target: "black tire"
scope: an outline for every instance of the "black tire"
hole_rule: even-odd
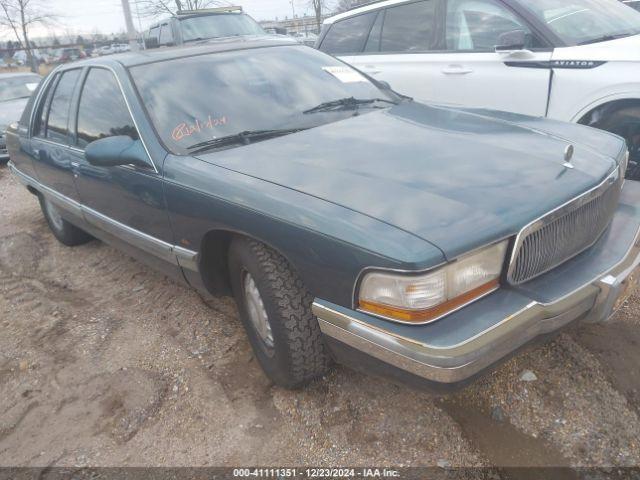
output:
[[[233,292],[238,306],[240,316],[257,359],[267,376],[276,384],[285,388],[297,388],[326,373],[331,365],[331,360],[323,340],[318,321],[310,309],[314,298],[306,289],[302,281],[286,260],[276,252],[259,242],[244,238],[236,238],[231,243],[229,253],[229,268]],[[251,302],[246,293],[251,278],[254,282],[253,287],[257,287],[266,314],[271,336],[261,334],[250,316]]]
[[[41,194],[38,195],[41,209],[49,227],[56,239],[66,246],[75,246],[84,244],[94,239],[90,235],[72,224],[60,216],[59,208],[47,199]]]
[[[624,105],[613,103],[606,106],[594,113],[588,115],[580,122],[587,125],[616,134],[622,137],[626,140],[630,155],[629,158],[629,164],[625,175],[627,179],[636,180],[640,180],[640,102],[635,102]]]

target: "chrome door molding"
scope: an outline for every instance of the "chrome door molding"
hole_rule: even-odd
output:
[[[84,218],[87,223],[143,251],[179,267],[198,272],[198,253],[176,245],[171,244],[126,225],[78,202],[42,184],[38,181],[18,170],[13,163],[9,161],[9,168],[20,182],[35,189],[60,207],[79,217]]]

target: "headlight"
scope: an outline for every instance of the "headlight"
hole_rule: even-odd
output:
[[[499,287],[499,279],[503,268],[508,242],[504,241],[459,258],[453,262],[433,271],[419,275],[378,272],[367,273],[363,278],[359,289],[358,308],[365,312],[406,323],[426,323],[434,321],[491,292]]]

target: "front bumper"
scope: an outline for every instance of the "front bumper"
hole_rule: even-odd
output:
[[[492,294],[432,324],[418,326],[397,324],[318,299],[313,303],[313,312],[318,318],[321,330],[328,339],[328,344],[336,353],[344,347],[358,352],[358,364],[365,358],[373,360],[379,371],[400,373],[435,384],[456,384],[472,378],[537,338],[554,332],[578,319],[591,322],[605,321],[618,309],[635,287],[638,278],[640,259],[640,182],[626,181],[620,202],[609,229],[593,247],[550,272],[518,287],[504,287]],[[400,378],[404,375],[390,375]]]

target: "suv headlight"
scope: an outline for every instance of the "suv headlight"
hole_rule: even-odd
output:
[[[408,323],[428,323],[434,321],[491,292],[498,288],[507,249],[508,241],[503,241],[459,258],[444,266],[424,274],[415,275],[386,272],[376,272],[366,273],[360,284],[358,299],[359,310],[392,320]]]

